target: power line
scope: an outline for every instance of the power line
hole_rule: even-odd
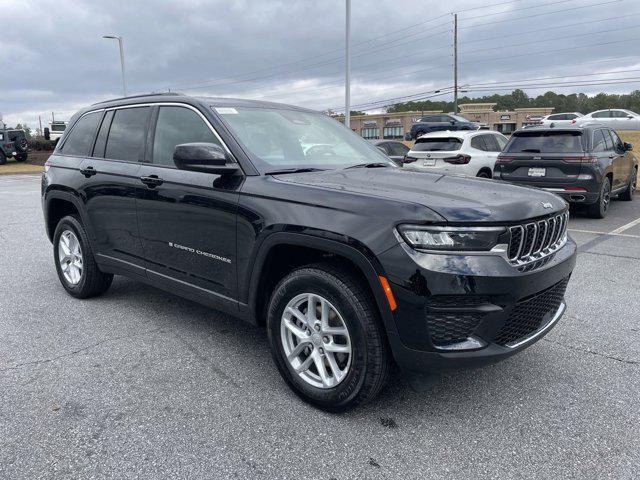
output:
[[[516,11],[526,10],[538,8],[542,8],[548,6],[575,1],[573,0],[559,0],[553,2],[515,9],[502,12],[497,12],[484,14],[471,17],[462,17],[461,21],[462,20],[472,20],[477,18],[481,18],[509,13]]]
[[[564,51],[568,51],[577,49],[582,48],[587,48],[597,46],[602,46],[615,44],[638,40],[640,37],[634,37],[628,39],[606,42],[583,45],[576,46],[567,48],[548,50],[535,52],[528,52],[520,54],[512,55],[504,57],[496,57],[485,59],[480,59],[471,61],[459,62],[462,64],[474,63],[508,59],[525,56],[532,55],[546,54]]]
[[[557,37],[548,38],[540,40],[531,41],[523,43],[517,44],[510,44],[507,48],[522,46],[526,46],[535,43],[542,43],[550,41],[558,40],[577,37],[584,36],[596,35],[602,33],[608,33],[631,29],[636,29],[639,27],[637,25],[633,25],[633,26],[604,30],[579,34],[574,34]],[[487,48],[465,51],[461,52],[464,54],[495,50],[495,46],[491,48]]]
[[[620,2],[624,0],[611,0],[609,1],[575,7],[558,10],[536,14],[519,17],[511,18],[508,19],[482,23],[460,27],[460,29],[466,29],[479,27],[483,26],[492,25],[500,23],[511,22],[524,19],[530,19],[534,17],[549,15],[557,13],[564,13],[575,10],[589,8],[602,6]]]
[[[538,33],[543,31],[552,30],[557,30],[565,28],[569,28],[575,26],[580,26],[593,23],[601,23],[606,21],[615,20],[636,16],[640,14],[639,12],[634,14],[624,15],[613,17],[569,24],[559,25],[544,28],[540,28],[533,30],[523,31],[519,31],[515,34],[502,35],[491,37],[477,38],[473,38],[474,42],[480,43],[485,41],[498,39],[507,38],[515,36],[520,36],[533,33]]]

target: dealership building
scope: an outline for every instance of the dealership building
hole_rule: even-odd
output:
[[[553,112],[553,107],[527,108],[519,108],[512,111],[495,111],[496,103],[478,103],[474,104],[459,104],[459,114],[471,121],[487,125],[489,129],[509,134],[515,130],[524,126],[534,124],[543,117]],[[350,116],[350,127],[365,139],[390,139],[403,140],[406,133],[410,131],[412,124],[418,122],[421,117],[425,115],[443,113],[442,111],[428,111],[413,111]],[[343,116],[338,118],[343,121]]]

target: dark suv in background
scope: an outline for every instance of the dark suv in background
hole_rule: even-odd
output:
[[[415,140],[421,135],[432,132],[440,131],[475,130],[479,129],[480,125],[470,121],[461,116],[449,114],[436,114],[422,117],[419,121],[413,124],[410,131],[406,136],[406,140]]]
[[[632,144],[622,141],[614,130],[601,124],[591,123],[583,126],[535,127],[515,132],[495,163],[494,178],[525,185],[538,187],[556,193],[572,204],[585,204],[589,216],[596,218],[604,218],[608,210],[611,197],[616,194],[620,199],[629,201],[633,199],[637,183],[638,162],[632,151]]]
[[[575,263],[576,245],[566,234],[568,214],[565,201],[549,193],[486,180],[403,171],[373,146],[335,120],[323,114],[291,106],[263,102],[166,95],[124,98],[94,105],[76,114],[46,165],[41,182],[46,231],[53,245],[55,267],[65,291],[79,299],[100,295],[108,289],[115,274],[128,276],[266,327],[274,361],[284,379],[298,395],[317,406],[332,411],[347,409],[375,396],[383,386],[394,360],[410,378],[451,368],[478,366],[503,360],[536,342],[554,326],[565,310],[564,293]],[[311,136],[323,149],[304,148]]]
[[[23,162],[27,160],[28,152],[28,142],[24,131],[22,130],[0,128],[0,165],[5,164],[8,158],[15,158],[18,162]]]

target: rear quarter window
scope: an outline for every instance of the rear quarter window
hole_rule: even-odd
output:
[[[506,147],[505,152],[514,153],[552,153],[583,152],[583,139],[582,132],[558,132],[546,131],[544,132],[525,132],[518,134],[514,134]]]
[[[457,138],[422,138],[417,140],[411,150],[414,151],[456,151],[460,149],[462,145],[462,140]]]
[[[62,147],[61,153],[69,155],[85,156],[89,154],[93,144],[95,134],[103,112],[95,112],[84,115],[80,118],[69,133],[69,135]]]

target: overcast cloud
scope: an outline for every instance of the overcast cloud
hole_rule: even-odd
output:
[[[124,36],[128,87],[131,94],[170,89],[192,94],[261,98],[323,109],[342,106],[344,91],[344,0],[227,0],[139,1],[117,2],[101,0],[0,0],[4,24],[0,52],[0,109],[7,124],[24,123],[36,128],[39,114],[48,123],[52,110],[58,119],[66,119],[76,110],[86,104],[122,95],[117,42],[100,38],[106,33]],[[640,88],[640,0],[485,0],[383,0],[375,1],[353,0],[352,105],[427,91],[452,85],[452,21],[448,12],[459,11],[460,85],[520,81],[530,78],[567,76],[538,82],[553,83],[573,81],[606,82],[624,77],[626,84],[525,89],[532,96],[551,89],[560,92],[627,92]],[[469,93],[480,97],[496,87],[485,86],[488,90]]]

